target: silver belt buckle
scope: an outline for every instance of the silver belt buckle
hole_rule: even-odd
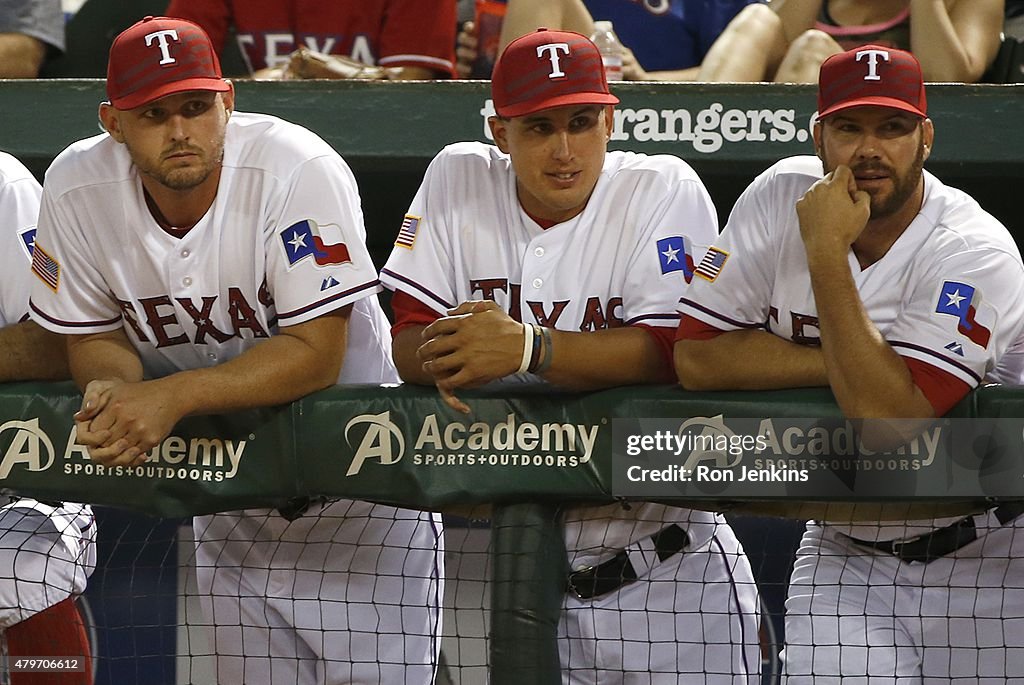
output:
[[[587,599],[578,590],[575,584],[575,577],[579,574],[587,573],[592,571],[597,567],[593,566],[586,566],[576,570],[569,574],[568,575],[567,582],[568,590],[578,599],[583,600]]]

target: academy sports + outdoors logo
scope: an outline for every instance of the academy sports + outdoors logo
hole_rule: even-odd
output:
[[[62,459],[64,475],[95,477],[126,476],[139,478],[185,480],[200,482],[223,482],[236,476],[248,441],[203,437],[186,438],[170,435],[149,451],[147,460],[139,466],[106,466],[91,460],[86,447],[76,442],[77,428],[72,426],[63,444]],[[58,460],[54,442],[40,424],[39,417],[26,420],[11,420],[0,425],[0,480],[6,478],[16,469],[38,472],[48,471]]]
[[[591,461],[599,433],[600,425],[561,423],[532,423],[510,412],[502,421],[478,421],[468,424],[457,421],[442,422],[436,413],[427,414],[416,427],[411,421],[407,432],[392,420],[390,410],[378,414],[366,414],[355,416],[347,422],[344,432],[346,443],[355,450],[345,476],[357,476],[368,461],[384,466],[396,464],[405,456],[409,444],[413,465],[435,467],[476,466],[543,467],[561,468],[581,466]],[[414,429],[417,434],[414,440],[406,440]]]

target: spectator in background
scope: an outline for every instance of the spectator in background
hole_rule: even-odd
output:
[[[166,15],[191,20],[203,27],[221,56],[230,29],[234,30],[241,53],[252,75],[258,78],[295,78],[366,77],[370,75],[400,80],[447,78],[453,76],[456,17],[455,0],[364,0],[360,2],[324,2],[320,0],[269,0],[261,2],[235,2],[231,0],[171,0]],[[365,71],[357,68],[361,65],[382,67],[387,70]],[[317,61],[324,63],[325,68],[308,70],[304,67],[316,66]],[[325,59],[326,55],[339,56],[337,60]]]
[[[710,51],[698,76],[698,80],[740,82],[762,81],[816,83],[820,64],[830,56],[869,43],[912,51],[920,61],[926,81],[953,82],[977,82],[992,63],[999,48],[1005,0],[906,0],[897,3],[862,0],[774,0],[770,5],[749,7],[736,16]]]
[[[64,20],[60,0],[3,0],[0,4],[0,78],[37,78],[47,56],[54,52],[63,52],[65,45]]]
[[[20,673],[12,675],[11,685],[90,685],[91,681],[90,646],[74,598],[85,590],[87,579],[95,567],[95,523],[91,507],[77,503],[44,502],[3,492],[0,496],[0,651],[11,657],[81,657],[83,671],[63,673]],[[0,152],[0,262],[4,275],[0,282],[0,382],[27,380],[62,380],[70,377],[64,345],[60,337],[27,320],[31,280],[30,261],[42,190],[32,174],[14,157]]]
[[[625,80],[694,80],[705,54],[733,17],[747,5],[763,0],[649,0],[642,2],[623,0],[508,0],[498,53],[511,41],[540,27],[557,28],[574,31],[588,36],[593,34],[593,19],[612,21],[617,35],[625,47],[623,73]],[[476,26],[468,25],[459,35],[459,71],[462,76],[470,76],[469,67],[476,52]],[[489,78],[489,74],[471,74],[478,78]]]

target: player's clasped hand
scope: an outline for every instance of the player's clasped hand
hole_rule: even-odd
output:
[[[97,380],[89,383],[84,394],[82,407],[74,416],[77,428],[77,441],[88,448],[90,458],[107,466],[138,466],[148,458],[146,452],[166,437],[180,417],[175,412],[169,398],[160,393],[154,381],[131,383],[108,380]]]
[[[812,185],[796,205],[801,234],[810,259],[823,252],[840,253],[845,256],[850,247],[863,231],[870,216],[870,194],[857,188],[855,176],[848,166],[840,165],[834,171]]]
[[[424,344],[419,347],[417,353],[425,371],[433,377],[442,397],[449,406],[463,413],[469,413],[469,407],[452,394],[456,389],[477,387],[497,379],[516,373],[522,360],[524,335],[523,324],[515,321],[493,301],[468,301],[449,311],[448,315],[437,320],[423,331]]]

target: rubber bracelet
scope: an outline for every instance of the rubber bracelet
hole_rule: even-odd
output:
[[[536,374],[542,374],[550,368],[553,360],[553,343],[550,329],[546,327],[541,327],[540,332],[542,336],[543,360],[537,367],[534,372]]]
[[[522,324],[524,337],[524,344],[521,362],[520,366],[516,373],[521,374],[527,371],[530,365],[534,334],[533,328],[527,324]]]
[[[542,336],[540,326],[531,323],[530,326],[533,330],[533,337],[531,357],[528,369],[529,373],[534,373],[540,362],[542,346]]]

